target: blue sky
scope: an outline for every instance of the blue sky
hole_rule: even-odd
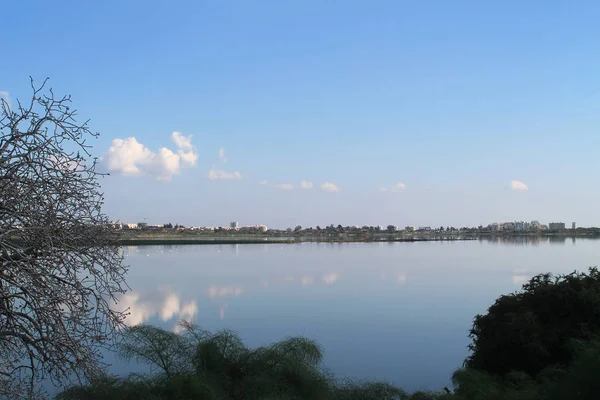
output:
[[[235,219],[244,225],[261,223],[277,227],[320,224],[477,225],[499,220],[576,221],[583,226],[600,225],[600,190],[597,175],[600,165],[600,56],[598,52],[600,3],[591,1],[282,1],[107,1],[99,2],[59,1],[15,1],[3,3],[0,30],[3,57],[0,63],[0,90],[12,98],[27,98],[29,74],[39,81],[48,76],[56,92],[71,94],[82,118],[91,118],[91,128],[102,133],[92,149],[112,175],[102,181],[106,196],[105,210],[112,218],[135,222],[146,216],[151,223],[175,222],[192,225],[224,225]],[[312,182],[312,188],[299,189],[301,181]]]

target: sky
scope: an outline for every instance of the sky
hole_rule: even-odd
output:
[[[93,143],[92,155],[101,158],[100,170],[111,174],[101,180],[106,200],[104,211],[115,221],[214,226],[263,224],[272,227],[342,225],[476,226],[496,221],[529,220],[575,222],[581,226],[600,226],[600,187],[597,176],[600,165],[600,104],[599,1],[518,0],[490,1],[313,0],[207,1],[106,0],[101,2],[21,0],[3,2],[0,18],[0,96],[13,102],[30,97],[29,76],[40,82],[48,76],[55,93],[71,94],[82,121],[89,118],[91,129],[102,134]]]

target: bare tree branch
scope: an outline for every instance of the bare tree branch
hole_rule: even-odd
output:
[[[96,376],[104,366],[101,349],[112,344],[123,323],[125,313],[113,310],[116,297],[127,289],[124,279],[127,269],[122,263],[123,257],[108,219],[102,212],[103,201],[95,159],[91,159],[87,139],[99,136],[89,130],[87,123],[79,124],[69,96],[57,97],[51,89],[46,89],[47,80],[37,87],[32,80],[32,99],[24,104],[17,100],[13,108],[3,101],[0,116],[0,398],[35,398],[40,380],[47,379],[62,386],[74,378],[80,380]]]

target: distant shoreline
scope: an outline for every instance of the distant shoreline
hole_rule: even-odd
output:
[[[119,240],[118,243],[123,246],[165,245],[211,245],[234,244],[287,244],[310,243],[373,243],[396,242],[407,242],[411,243],[416,242],[451,241],[466,241],[477,240],[477,238],[416,238],[377,239],[366,239],[350,238],[338,239],[326,238],[295,239],[259,238],[252,239],[244,238],[217,238],[213,239],[191,238],[147,238],[125,239]]]
[[[557,240],[565,240],[569,238],[600,238],[600,232],[594,229],[589,231],[563,232],[493,232],[420,233],[412,234],[400,233],[396,234],[384,233],[373,235],[350,234],[310,235],[274,235],[246,234],[215,236],[204,235],[149,233],[134,235],[127,235],[118,239],[118,244],[124,246],[163,245],[211,245],[234,244],[287,244],[310,243],[370,243],[403,242],[407,243],[426,242],[466,241],[479,240],[526,240],[547,239],[552,241]]]

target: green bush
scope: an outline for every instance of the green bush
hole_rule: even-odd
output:
[[[538,275],[525,284],[522,291],[500,297],[489,309],[487,315],[476,315],[470,334],[472,341],[470,348],[472,353],[465,362],[466,367],[486,372],[495,376],[503,376],[513,371],[522,371],[534,377],[547,367],[555,365],[566,366],[571,362],[572,356],[567,344],[570,339],[590,340],[600,329],[600,274],[596,268],[590,268],[588,274],[574,272],[570,274],[554,277],[550,274]]]
[[[240,399],[257,400],[309,400],[352,400],[356,399],[403,400],[409,398],[403,391],[388,384],[375,382],[359,383],[350,382],[342,383],[336,382],[331,373],[321,366],[323,356],[321,347],[313,341],[302,337],[288,338],[265,347],[248,349],[234,332],[226,330],[211,334],[192,325],[182,323],[183,332],[177,334],[153,326],[141,325],[127,329],[117,353],[126,360],[133,360],[147,364],[156,372],[149,376],[134,376],[127,378],[104,377],[85,386],[75,386],[64,391],[56,398],[62,400],[114,399],[121,400],[137,399],[218,400]]]

